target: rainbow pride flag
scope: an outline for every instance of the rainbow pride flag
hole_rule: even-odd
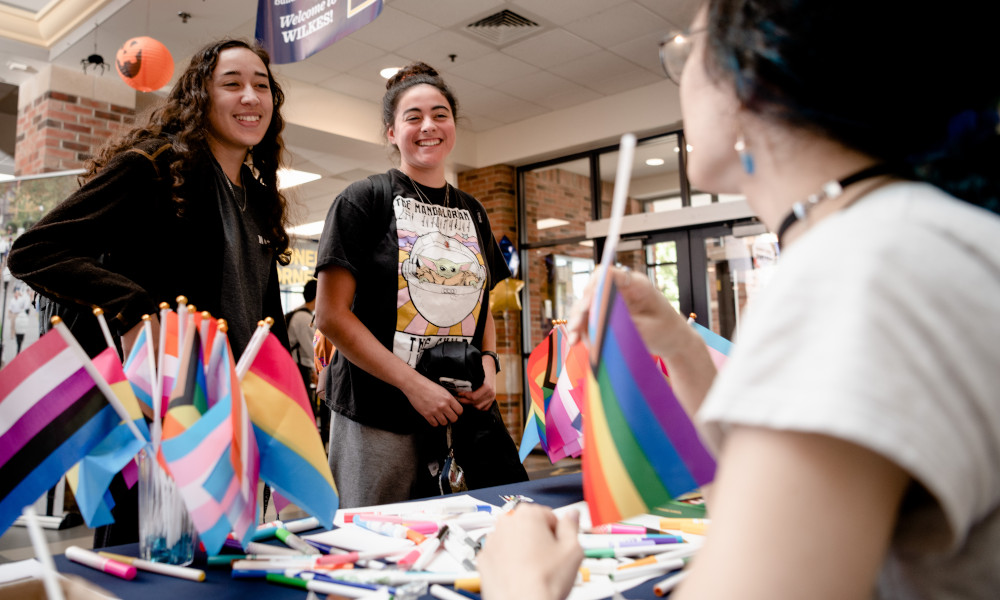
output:
[[[646,348],[606,270],[602,268],[590,311],[590,365],[585,392],[583,474],[584,495],[594,524],[610,523],[648,512],[671,499],[711,481],[715,471],[714,459],[703,446],[693,425],[671,390],[661,370]]]
[[[281,494],[301,509],[316,517],[324,527],[331,529],[339,500],[324,448],[300,373],[292,357],[273,334],[268,333],[241,382],[244,395],[260,452],[260,477],[270,484]]]

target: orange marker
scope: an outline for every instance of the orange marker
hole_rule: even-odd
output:
[[[685,533],[700,535],[706,535],[710,523],[710,519],[676,518],[660,518],[660,529],[675,530],[679,530]]]

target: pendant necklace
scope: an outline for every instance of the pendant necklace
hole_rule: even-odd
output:
[[[421,189],[419,184],[418,184],[406,173],[400,170],[408,179],[418,195],[422,200],[428,204],[434,204],[425,194]],[[446,182],[444,196],[444,207],[449,209],[450,184]]]
[[[227,185],[230,192],[230,197],[234,199],[236,204],[240,209],[244,213],[247,205],[247,199],[244,194],[242,205],[239,201],[239,196],[237,196],[234,186],[217,161],[214,161],[217,169]],[[242,167],[239,174],[242,181]]]
[[[822,201],[839,197],[843,193],[845,188],[855,183],[878,176],[889,174],[895,171],[894,166],[886,163],[880,163],[860,170],[839,180],[831,180],[824,184],[819,191],[809,196],[803,201],[796,202],[789,213],[782,221],[777,231],[779,245],[786,231],[795,223],[799,221],[806,221],[809,213],[813,207]]]

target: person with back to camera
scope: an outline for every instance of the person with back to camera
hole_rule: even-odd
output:
[[[405,67],[389,80],[383,100],[383,126],[388,141],[400,154],[400,168],[353,184],[338,196],[330,208],[318,250],[316,326],[337,347],[325,386],[328,403],[334,413],[331,427],[329,459],[343,508],[405,500],[422,494],[424,447],[444,438],[445,426],[454,423],[456,459],[465,468],[469,487],[527,478],[505,429],[501,440],[515,464],[473,451],[460,456],[459,439],[480,427],[503,426],[495,400],[496,361],[496,330],[489,309],[489,292],[497,282],[509,276],[483,206],[471,196],[446,183],[445,162],[456,141],[457,104],[453,94],[434,69],[420,62]],[[455,394],[416,372],[415,367],[425,349],[448,340],[464,340],[483,351],[484,383],[476,389]]]
[[[149,314],[158,333],[158,304],[184,294],[192,305],[228,322],[228,336],[235,357],[241,354],[261,318],[274,317],[273,333],[288,347],[277,280],[277,263],[289,263],[285,200],[277,186],[277,171],[283,153],[281,106],[285,97],[270,72],[268,53],[258,46],[230,39],[210,43],[194,55],[163,104],[150,113],[146,121],[101,148],[90,162],[82,187],[16,240],[9,257],[10,272],[40,293],[77,312],[82,329],[74,332],[92,355],[106,347],[90,308],[102,307],[113,332],[120,337],[126,356],[142,326],[141,315]],[[102,541],[99,528],[94,545],[101,546],[138,540],[134,500],[116,504],[111,532]],[[120,498],[125,490],[113,484],[111,493]]]
[[[613,277],[649,349],[666,360],[677,395],[718,451],[718,473],[708,499],[712,528],[675,595],[679,598],[943,598],[988,599],[1000,590],[1000,382],[1000,301],[1000,133],[1000,80],[980,64],[994,53],[992,33],[1000,17],[998,4],[961,1],[929,13],[902,2],[739,0],[709,0],[691,24],[687,65],[671,42],[661,48],[665,66],[679,78],[692,185],[707,192],[742,192],[759,218],[779,235],[784,251],[772,280],[749,307],[732,354],[718,378],[701,341],[642,274],[614,270]],[[478,557],[484,598],[560,598],[569,592],[580,556],[574,522],[528,506],[499,525]],[[585,337],[586,304],[579,305],[570,336]]]

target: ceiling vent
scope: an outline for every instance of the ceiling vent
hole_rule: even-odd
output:
[[[538,31],[542,27],[537,23],[507,9],[483,18],[464,27],[464,30],[499,46],[504,45]]]

